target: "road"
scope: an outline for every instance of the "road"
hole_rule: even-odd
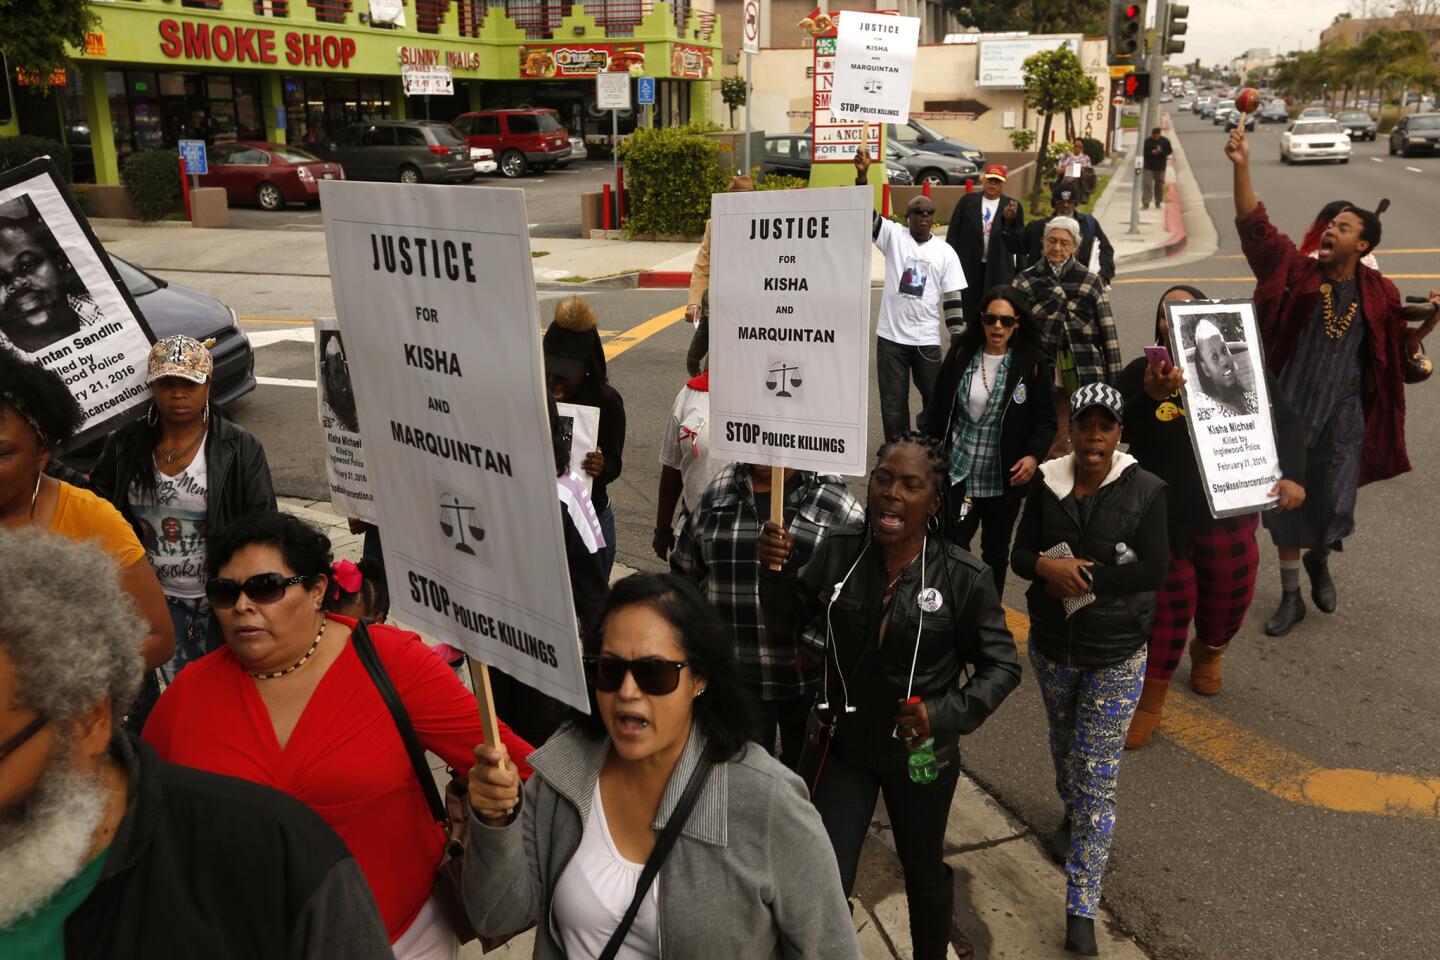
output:
[[[1340,590],[1340,611],[1328,617],[1315,611],[1289,638],[1266,639],[1260,627],[1278,600],[1278,573],[1262,533],[1262,571],[1252,614],[1225,659],[1226,691],[1205,703],[1187,692],[1188,667],[1181,667],[1161,732],[1147,749],[1124,758],[1116,848],[1105,883],[1108,903],[1117,920],[1162,960],[1435,956],[1440,934],[1433,853],[1440,848],[1440,781],[1433,780],[1440,762],[1440,672],[1433,669],[1433,626],[1440,609],[1427,572],[1440,566],[1440,540],[1434,536],[1440,501],[1428,478],[1440,465],[1440,383],[1410,387],[1408,441],[1415,472],[1361,491],[1358,534],[1332,562]],[[1389,158],[1384,143],[1358,145],[1350,165],[1285,167],[1277,161],[1279,125],[1253,133],[1255,182],[1277,225],[1297,236],[1324,202],[1341,196],[1367,206],[1390,197],[1379,261],[1406,294],[1439,287],[1440,158]],[[237,419],[263,439],[283,493],[315,495],[323,486],[312,388],[275,385],[275,380],[313,380],[308,323],[307,305],[329,302],[327,278],[287,278],[284,287],[229,279],[230,299],[242,315],[267,319],[245,325],[262,342],[256,371],[272,380],[236,408]],[[682,384],[689,327],[676,322],[623,350],[610,364],[611,381],[625,397],[629,427],[624,474],[611,488],[616,506],[620,561],[642,569],[659,567],[649,548],[654,519],[658,443],[673,397]],[[1122,272],[1112,291],[1124,354],[1133,358],[1150,337],[1156,299],[1171,282],[1190,282],[1216,297],[1246,297],[1254,285],[1235,238],[1229,166],[1222,153],[1223,130],[1181,113],[1175,122],[1221,240],[1214,256],[1181,257]],[[998,800],[1037,831],[1048,831],[1058,819],[1038,690],[1028,676],[1000,713],[964,744],[964,765]],[[683,291],[587,290],[608,337],[683,305]],[[1006,597],[1023,612],[1023,586],[1012,577]],[[541,291],[542,318],[565,291]],[[872,438],[879,436],[878,401],[871,386]],[[1393,777],[1329,774],[1338,770],[1371,771]],[[1343,812],[1335,807],[1369,805],[1378,813]],[[209,290],[192,275],[175,278]]]

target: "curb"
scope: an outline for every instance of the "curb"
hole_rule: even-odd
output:
[[[1174,140],[1179,161],[1172,167],[1173,177],[1166,180],[1165,205],[1165,224],[1171,235],[1164,243],[1145,250],[1119,256],[1115,259],[1117,267],[1163,259],[1179,255],[1186,249],[1188,242],[1188,231],[1179,186],[1179,162],[1184,160],[1183,150],[1179,149],[1179,139],[1167,114],[1162,119],[1167,132]]]
[[[649,289],[688,289],[691,282],[691,271],[664,271],[652,270],[640,272],[637,276],[635,285],[640,288]]]

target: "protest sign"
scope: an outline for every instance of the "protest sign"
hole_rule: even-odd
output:
[[[583,462],[587,454],[598,449],[598,426],[600,411],[598,407],[559,402],[557,406],[559,417],[561,442],[569,451],[569,466],[571,471],[584,478],[586,489],[593,490],[593,478],[583,470]]]
[[[879,124],[844,122],[832,111],[835,65],[835,36],[815,38],[812,73],[812,162],[851,164],[860,145],[866,145],[872,160],[880,160],[881,128]]]
[[[1174,302],[1165,304],[1172,360],[1186,375],[1178,406],[1173,399],[1161,404],[1155,415],[1164,419],[1185,415],[1212,515],[1216,518],[1257,512],[1274,506],[1278,499],[1269,493],[1281,477],[1269,393],[1263,370],[1263,352],[1252,301],[1246,300]]]
[[[105,433],[134,416],[151,398],[146,379],[148,355],[154,336],[80,210],[53,161],[42,157],[0,174],[0,349],[5,348],[62,376],[84,415],[76,442]]]
[[[918,18],[845,10],[838,20],[832,112],[843,121],[865,121],[903,124],[909,121],[909,110],[920,23]]]
[[[457,191],[441,186],[325,181],[321,192],[334,296],[356,394],[395,615],[542,692],[583,711],[588,704],[556,489],[556,464],[543,384],[540,338],[523,191],[512,189]]]
[[[378,522],[366,458],[365,446],[360,432],[355,393],[346,354],[344,341],[336,318],[325,317],[315,319],[315,356],[318,412],[325,443],[326,466],[332,505],[340,515],[373,523]]]
[[[859,476],[866,470],[872,193],[867,186],[794,191],[717,194],[712,201],[712,233],[710,340],[711,435],[714,456],[735,461]]]

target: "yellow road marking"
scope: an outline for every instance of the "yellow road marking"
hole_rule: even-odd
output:
[[[1381,247],[1381,255],[1389,256],[1399,255],[1440,254],[1440,248],[1402,248],[1394,249]],[[1214,255],[1208,259],[1227,260],[1235,260],[1244,259],[1244,254],[1230,254],[1228,255]]]
[[[1176,696],[1177,687],[1168,699],[1159,732],[1181,748],[1242,781],[1273,796],[1289,802],[1341,812],[1440,820],[1440,779],[1353,769],[1323,767],[1300,755],[1273,744],[1187,695]],[[1026,615],[1007,606],[1005,616],[1018,648],[1022,652],[1027,648],[1030,623]]]
[[[686,308],[682,306],[647,320],[625,331],[604,344],[604,350],[607,361],[623,353],[629,349],[683,319]]]

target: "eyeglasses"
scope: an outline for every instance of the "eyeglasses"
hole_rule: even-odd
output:
[[[979,316],[983,325],[993,325],[998,324],[1006,328],[1014,326],[1017,322],[1018,318],[1013,315],[998,315],[991,313],[983,313]]]
[[[688,665],[688,661],[674,661],[651,657],[629,660],[607,655],[586,657],[586,661],[591,671],[595,688],[598,692],[613,693],[619,690],[627,673],[632,675],[636,684],[643,693],[653,696],[663,696],[674,692],[678,685],[680,670]]]
[[[212,608],[227,609],[234,607],[242,592],[257,604],[271,604],[280,600],[291,585],[307,583],[314,578],[307,576],[286,577],[282,574],[273,572],[252,576],[242,583],[229,579],[210,579],[206,585],[206,595]]]
[[[43,714],[39,714],[18,732],[0,744],[0,761],[2,761],[25,744],[49,723],[48,719]]]

